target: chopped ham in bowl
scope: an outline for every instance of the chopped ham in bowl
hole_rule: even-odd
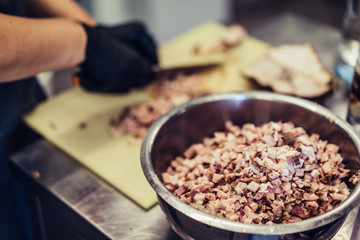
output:
[[[270,122],[257,127],[253,124],[245,124],[241,127],[235,125],[228,120],[225,124],[225,131],[217,132],[211,137],[205,138],[202,143],[195,143],[185,150],[184,155],[175,157],[166,171],[162,175],[165,186],[182,201],[208,213],[245,223],[256,223],[267,224],[295,222],[322,214],[332,209],[342,202],[350,195],[350,191],[343,179],[349,176],[350,170],[345,168],[338,146],[320,139],[318,134],[308,135],[304,129],[296,126],[290,122]],[[246,201],[241,202],[244,197]]]
[[[355,185],[359,182],[360,156],[360,139],[351,126],[323,106],[304,99],[262,91],[246,91],[248,92],[211,94],[193,99],[188,102],[174,108],[158,119],[150,128],[143,141],[141,149],[141,163],[145,176],[157,194],[160,206],[173,229],[184,239],[331,239],[340,228],[351,210],[360,203],[360,186]]]

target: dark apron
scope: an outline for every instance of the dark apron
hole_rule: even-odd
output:
[[[11,174],[8,167],[9,160],[8,155],[28,144],[39,136],[32,131],[25,125],[21,119],[21,115],[30,110],[40,101],[46,98],[35,77],[31,77],[23,80],[5,83],[0,83],[0,240],[33,240],[33,231],[28,207],[25,194],[21,185]],[[0,12],[7,14],[19,16],[25,16],[21,0],[0,0]]]

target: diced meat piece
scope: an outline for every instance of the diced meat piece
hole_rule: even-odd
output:
[[[312,177],[310,173],[305,173],[304,178],[305,182],[308,181],[310,183],[312,179]]]
[[[245,192],[243,191],[247,188],[247,184],[242,182],[240,182],[235,186],[234,190],[235,190],[237,194],[241,194]]]
[[[173,185],[169,184],[165,184],[165,186],[168,190],[172,192],[176,189]],[[175,192],[175,194],[176,194],[176,193]]]
[[[206,199],[208,199],[210,201],[215,201],[216,199],[216,195],[213,193],[206,193]]]
[[[273,137],[269,135],[266,135],[262,137],[262,140],[264,143],[265,144],[268,146],[275,146],[277,142]]]
[[[319,197],[313,193],[309,193],[305,192],[303,195],[303,198],[306,200],[311,201],[315,201],[319,199]]]
[[[309,189],[313,192],[316,192],[319,188],[320,185],[316,182],[312,182],[311,185],[311,189]]]
[[[280,188],[280,187],[282,183],[282,181],[281,180],[277,178],[277,179],[272,180],[271,183],[274,189],[275,188]]]
[[[249,206],[245,206],[244,211],[245,214],[247,218],[253,220],[251,221],[257,220],[261,220],[260,216],[253,211]]]
[[[343,201],[348,197],[348,195],[336,193],[332,193],[334,194],[330,194],[333,198],[334,200]]]
[[[213,183],[209,182],[208,183],[200,184],[196,186],[192,189],[191,188],[190,195],[193,196],[197,193],[205,192],[207,190],[214,185]]]
[[[237,221],[239,220],[239,216],[235,213],[231,212],[226,212],[225,215],[226,218],[233,221]]]
[[[183,186],[185,185],[181,185],[180,187],[175,190],[175,194],[178,196],[179,196],[186,192],[188,190]]]
[[[268,189],[268,183],[263,183],[259,185],[261,186],[260,187],[258,191],[262,193],[268,193],[269,192]]]
[[[341,182],[343,183],[340,183],[339,188],[341,193],[343,193],[343,194],[348,196],[350,195],[350,191],[345,182]]]
[[[302,145],[301,148],[301,158],[306,159],[308,159],[309,162],[312,163],[316,160],[316,158],[313,147],[307,146]]]
[[[306,171],[310,171],[314,169],[318,168],[318,166],[313,164],[306,163],[304,167],[305,172]]]
[[[257,192],[259,190],[260,186],[259,184],[253,181],[251,181],[247,187],[247,189],[253,192]]]
[[[188,204],[191,204],[192,203],[192,199],[188,194],[188,197],[185,193],[185,195],[181,195],[180,198],[180,200]]]
[[[183,162],[183,166],[184,166],[188,167],[190,171],[194,169],[197,165],[198,164],[194,161],[187,159],[186,158]]]
[[[305,209],[304,207],[300,205],[296,205],[291,212],[291,214],[292,214],[299,217],[303,219],[307,218],[308,214],[307,214]]]
[[[226,121],[225,124],[225,128],[234,134],[236,135],[234,136],[239,136],[241,133],[241,129],[240,127],[235,125],[230,121]]]
[[[244,131],[243,130],[243,134],[247,140],[247,143],[251,143],[255,141],[257,139],[257,135],[251,131],[246,131],[248,130]]]
[[[192,145],[185,151],[183,155],[186,157],[184,158],[190,159],[194,158],[197,154],[197,153],[202,147],[202,145],[200,144],[194,144]]]
[[[218,191],[216,195],[218,198],[223,199],[228,199],[229,197],[230,196],[223,191]]]
[[[245,28],[240,25],[232,25],[227,28],[224,31],[219,37],[209,39],[209,40],[195,46],[194,50],[196,54],[210,54],[216,52],[223,51],[238,44],[242,42],[245,37],[247,36],[247,32]]]
[[[268,193],[267,192],[266,197],[271,200],[275,200],[275,194],[273,193]]]
[[[214,173],[212,177],[212,181],[215,183],[217,183],[222,179],[225,177],[221,174]]]
[[[294,160],[293,165],[295,169],[297,169],[302,168],[304,164],[304,160],[303,159],[299,157],[298,159]]]
[[[274,171],[272,171],[272,172],[268,174],[269,178],[271,179],[275,179],[279,177],[280,175],[278,172]]]
[[[177,187],[175,186],[178,186],[178,178],[177,180],[176,176],[168,174],[170,173],[165,172],[163,173],[162,174],[163,181],[166,185],[167,184]]]
[[[304,174],[305,170],[303,169],[296,169],[295,172],[295,176],[299,176],[300,177],[304,176]]]
[[[194,194],[193,198],[196,203],[202,205],[204,202],[206,198],[206,194],[202,193],[199,193],[195,195]]]
[[[281,205],[277,204],[273,204],[272,207],[272,211],[274,215],[275,216],[277,217],[281,215],[282,211],[282,209],[283,209]]]
[[[315,169],[311,171],[310,175],[314,178],[318,178],[320,175],[320,173],[318,169]]]
[[[327,143],[326,150],[328,153],[337,153],[339,151],[339,147],[337,145],[329,143],[328,145]]]
[[[250,218],[248,218],[245,214],[242,219],[242,222],[248,224],[250,224],[254,221]]]
[[[283,189],[286,193],[287,192],[291,190],[291,184],[288,182],[287,182],[283,184]]]
[[[217,199],[213,201],[209,201],[206,205],[205,208],[211,212],[215,213],[219,211],[221,209],[221,205],[219,200]]]
[[[306,201],[305,205],[306,205],[307,208],[311,208],[318,209],[319,206],[317,202],[315,201]]]
[[[289,169],[284,166],[281,171],[281,176],[286,177],[287,177],[291,174],[290,173]]]
[[[257,129],[255,125],[251,123],[245,123],[244,125],[243,123],[242,130],[245,131],[250,131],[254,133],[257,132]]]
[[[258,206],[259,205],[255,202],[253,202],[248,206],[255,212],[257,210]]]
[[[291,216],[288,222],[291,223],[299,222],[303,220],[299,217],[295,216]]]
[[[331,173],[333,169],[332,168],[330,162],[327,162],[323,164],[322,169],[326,175],[326,173]]]
[[[232,25],[224,32],[221,39],[223,43],[224,44],[229,47],[230,47],[234,46],[238,44],[247,36],[247,32],[245,28],[239,25]]]
[[[355,185],[359,183],[360,181],[360,170],[358,170],[355,174],[350,177],[349,181],[353,184]]]
[[[268,153],[267,157],[270,159],[275,160],[276,156],[276,148],[274,147],[269,147],[268,149]]]

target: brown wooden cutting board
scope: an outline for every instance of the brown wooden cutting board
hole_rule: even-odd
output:
[[[141,142],[137,142],[130,136],[123,136],[115,139],[109,133],[109,122],[110,118],[120,113],[125,107],[148,100],[151,96],[143,90],[135,90],[127,94],[119,94],[113,95],[89,93],[79,88],[72,88],[38,105],[34,111],[24,117],[27,124],[57,146],[62,149],[92,171],[101,177],[110,184],[146,210],[157,202],[156,195],[146,180],[142,172],[140,161],[140,150]],[[220,35],[225,27],[217,22],[207,22],[160,46],[159,53],[161,65],[167,67],[222,60],[223,65],[207,72],[206,77],[206,87],[216,92],[249,90],[253,88],[252,84],[241,76],[241,69],[253,63],[263,57],[269,45],[250,36],[238,46],[225,52],[200,57],[194,55],[193,49],[195,45]]]

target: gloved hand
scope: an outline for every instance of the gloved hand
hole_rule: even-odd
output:
[[[146,60],[153,64],[157,64],[158,60],[156,50],[156,45],[153,39],[146,30],[145,25],[139,22],[134,21],[123,25],[116,26],[112,28],[111,34],[119,40],[125,43],[130,47],[136,49],[142,56],[146,58]],[[106,32],[107,27],[101,27],[101,26],[97,28],[105,29]]]
[[[78,75],[81,85],[86,89],[91,91],[114,92],[127,92],[130,88],[143,86],[151,81],[154,75],[150,66],[157,63],[156,46],[151,36],[146,31],[144,25],[137,23],[131,23],[125,25],[113,27],[105,27],[103,26],[91,27],[83,25],[88,38],[85,60],[80,66],[81,69]]]

